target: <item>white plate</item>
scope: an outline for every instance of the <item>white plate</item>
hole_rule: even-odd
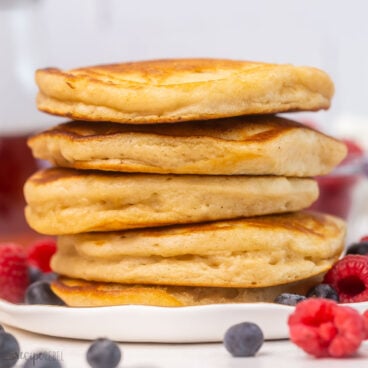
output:
[[[288,338],[287,317],[293,311],[293,307],[269,303],[239,304],[224,304],[174,308],[143,306],[125,306],[78,308],[38,305],[17,305],[0,300],[0,322],[5,324],[32,332],[58,337],[92,340],[99,337],[108,337],[116,341],[129,342],[191,343],[200,342],[215,342],[222,341],[223,336],[228,327],[239,322],[250,321],[259,325],[263,331],[266,339],[279,339]],[[368,302],[348,304],[363,313],[368,308]]]

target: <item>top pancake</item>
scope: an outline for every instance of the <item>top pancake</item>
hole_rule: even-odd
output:
[[[265,116],[245,116],[211,120],[203,122],[187,122],[172,124],[123,125],[123,124],[75,121],[63,124],[34,136],[28,141],[35,157],[47,160],[58,166],[74,168],[127,172],[220,175],[270,175],[306,177],[326,174],[339,164],[346,154],[346,148],[343,143],[296,122],[271,115]]]
[[[36,80],[40,91],[37,101],[38,108],[43,111],[80,120],[107,121],[122,123],[158,123],[194,120],[203,120],[226,117],[255,114],[265,114],[292,111],[328,109],[334,90],[334,86],[329,76],[319,69],[308,67],[299,67],[287,64],[272,64],[256,62],[215,59],[167,59],[94,66],[64,71],[54,68],[41,69],[36,72]]]

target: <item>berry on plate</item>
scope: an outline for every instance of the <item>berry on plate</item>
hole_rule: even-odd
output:
[[[25,291],[29,284],[29,279],[28,270],[25,253],[23,247],[17,244],[11,243],[0,244],[0,297],[6,300],[15,303],[23,302]]]
[[[49,281],[36,281],[29,286],[26,291],[25,300],[26,304],[33,304],[60,305],[62,306],[66,304],[56,295],[55,295],[51,289]]]
[[[40,240],[36,242],[29,247],[27,251],[27,257],[29,265],[36,267],[44,272],[51,272],[50,262],[51,258],[56,251],[56,243],[54,239],[46,239]]]
[[[361,255],[347,255],[336,263],[327,273],[324,278],[324,282],[332,286],[337,292],[341,303],[347,303],[368,301],[368,257]]]
[[[365,337],[365,328],[362,316],[353,308],[342,306],[331,300],[316,298],[310,298],[296,305],[294,312],[290,315],[288,321],[290,338],[292,342],[301,348],[307,353],[317,357],[334,357],[339,358],[353,355],[358,349]]]
[[[29,275],[30,283],[33,283],[39,280],[39,279],[43,273],[42,272],[39,268],[32,266],[28,266],[28,273]]]
[[[51,282],[57,279],[57,274],[53,272],[43,272],[38,268],[33,266],[29,266],[28,269],[29,276],[30,278],[30,282],[31,284],[38,281],[44,281]]]
[[[368,310],[366,310],[362,315],[364,323],[365,329],[365,338],[367,341],[368,337]]]
[[[351,244],[347,249],[346,254],[354,254],[367,255],[368,253],[368,240],[366,241],[359,241],[361,242]]]
[[[286,293],[282,293],[275,298],[274,303],[286,305],[294,306],[301,301],[306,299],[306,297],[298,294]]]
[[[336,291],[333,287],[328,284],[326,284],[322,283],[322,284],[317,285],[308,291],[307,295],[307,298],[315,297],[320,298],[330,299],[339,302],[339,297]]]
[[[119,363],[121,359],[121,351],[118,345],[114,342],[108,339],[104,338],[99,338],[94,341],[90,346],[86,354],[87,361],[89,365],[93,368],[115,368]]]
[[[250,357],[255,355],[261,347],[263,345],[264,339],[263,333],[259,326],[254,323],[248,322],[244,322],[231,326],[226,332],[223,341],[225,348],[235,357]]]

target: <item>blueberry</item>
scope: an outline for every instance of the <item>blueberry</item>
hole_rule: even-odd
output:
[[[39,268],[33,266],[29,266],[28,269],[28,270],[30,281],[31,284],[38,281],[44,281],[51,282],[57,279],[57,274],[53,272],[45,272],[47,273],[42,272]]]
[[[364,255],[368,254],[368,243],[367,241],[363,241],[363,242],[354,243],[347,248],[346,254],[355,254]]]
[[[23,366],[23,368],[62,368],[62,366],[59,360],[55,357],[46,352],[41,351],[31,355],[25,362]]]
[[[237,324],[231,327],[226,331],[223,342],[227,350],[235,357],[247,357],[254,356],[261,347],[264,341],[263,333],[259,326],[253,323],[249,322],[242,322],[244,323]]]
[[[315,297],[329,299],[339,302],[339,297],[335,289],[331,286],[323,283],[316,286],[309,290],[307,294],[307,298]]]
[[[282,293],[276,297],[274,301],[275,303],[287,305],[294,306],[298,303],[306,299],[306,297],[301,295],[289,293]]]
[[[0,332],[0,368],[9,368],[14,366],[17,362],[19,358],[20,353],[20,349],[19,344],[15,337],[11,334],[4,332]]]
[[[36,304],[59,305],[66,305],[58,296],[54,294],[50,287],[49,282],[43,281],[37,281],[29,286],[26,291],[25,300],[26,304]]]
[[[42,274],[42,271],[38,268],[33,266],[29,266],[28,268],[28,272],[30,281],[30,283],[34,283],[34,282],[38,281]]]
[[[115,368],[119,363],[121,359],[121,352],[119,346],[114,342],[108,339],[104,338],[99,338],[94,341],[90,346],[88,350],[86,355],[87,361],[92,368]]]
[[[39,281],[45,281],[49,283],[57,279],[58,275],[56,273],[52,272],[45,272],[47,273],[42,273],[40,276]]]

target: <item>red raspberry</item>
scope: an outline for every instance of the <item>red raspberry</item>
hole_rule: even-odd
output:
[[[368,242],[368,235],[361,237],[360,241],[358,242]]]
[[[56,251],[56,241],[50,238],[46,238],[48,239],[43,239],[38,241],[33,244],[28,248],[27,255],[28,263],[32,266],[39,268],[42,272],[51,272],[50,264],[50,260]]]
[[[19,245],[11,243],[0,244],[0,297],[14,303],[18,303],[23,301],[25,292],[29,284],[28,268],[27,266],[25,252],[23,247]]]
[[[362,314],[365,328],[365,338],[367,341],[368,337],[368,310],[367,310]]]
[[[361,344],[365,336],[365,330],[363,318],[357,311],[349,307],[339,305],[335,302],[331,300],[315,298],[311,298],[297,304],[294,313],[290,315],[288,321],[290,337],[291,341],[308,353],[316,357],[343,357],[353,355],[357,350]]]
[[[337,292],[341,303],[346,303],[368,301],[368,257],[365,255],[347,255],[336,263],[327,273],[324,278],[324,283],[330,284]]]

